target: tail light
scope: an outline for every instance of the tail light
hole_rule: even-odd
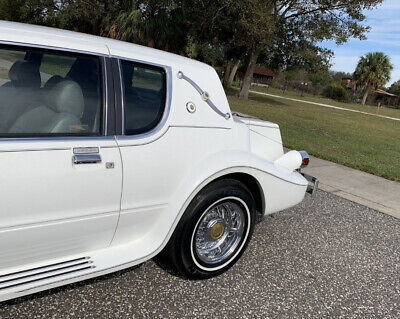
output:
[[[310,162],[310,158],[307,152],[305,151],[299,151],[300,155],[301,153],[302,158],[302,162],[301,167],[303,168],[307,166],[308,166],[309,162]]]

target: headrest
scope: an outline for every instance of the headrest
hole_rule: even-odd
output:
[[[66,77],[71,79],[80,84],[83,88],[90,87],[97,84],[99,80],[99,67],[95,59],[91,58],[84,57],[80,57],[76,59]]]
[[[12,66],[9,71],[9,78],[15,86],[22,87],[40,88],[41,84],[41,78],[38,65],[32,62],[27,61],[23,60],[17,60]]]
[[[49,90],[53,88],[54,88],[55,85],[63,81],[64,79],[64,78],[58,75],[54,75],[44,84],[43,89],[45,90]]]
[[[48,93],[47,98],[47,103],[50,108],[59,113],[66,113],[71,114],[75,116],[80,119],[82,116],[84,108],[84,99],[81,88],[76,82],[69,80],[65,80],[56,84]]]

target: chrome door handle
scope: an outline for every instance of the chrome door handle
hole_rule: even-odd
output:
[[[101,156],[97,154],[89,155],[90,154],[86,154],[84,155],[74,155],[72,159],[74,164],[91,164],[100,163],[101,161]]]

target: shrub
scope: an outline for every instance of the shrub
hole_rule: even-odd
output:
[[[335,83],[332,83],[325,87],[323,91],[323,96],[339,101],[347,102],[351,99],[346,89],[339,85]]]

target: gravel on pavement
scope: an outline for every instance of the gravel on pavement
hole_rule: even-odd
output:
[[[400,220],[320,190],[313,199],[307,195],[306,199],[296,207],[268,216],[257,226],[251,243],[239,262],[227,272],[216,278],[200,281],[188,281],[166,271],[153,261],[113,274],[10,301],[0,304],[0,318],[180,318],[184,317],[233,318],[320,318],[324,317],[347,318],[400,318]]]

